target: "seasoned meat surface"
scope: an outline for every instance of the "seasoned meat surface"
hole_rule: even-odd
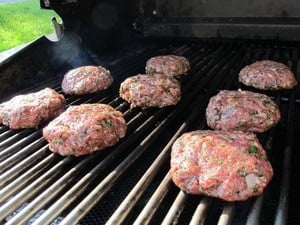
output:
[[[43,122],[47,121],[55,117],[61,113],[64,109],[65,105],[65,100],[64,96],[58,93],[54,90],[50,88],[46,88],[39,91],[32,93],[15,96],[11,100],[4,102],[0,104],[0,123],[10,127],[11,129],[34,128]]]
[[[61,85],[64,93],[72,95],[80,95],[84,94],[93,93],[106,89],[111,86],[113,82],[113,78],[110,73],[110,71],[101,66],[83,66],[68,71],[64,76],[63,80]]]
[[[259,195],[263,192],[273,175],[273,170],[271,165],[267,158],[265,151],[254,134],[240,131],[223,131],[197,130],[191,132],[185,133],[174,142],[171,152],[171,167],[170,172],[173,182],[182,190],[192,194],[201,194],[218,198],[228,201],[238,201],[245,200],[253,196]]]
[[[49,149],[54,152],[64,156],[69,155],[82,156],[106,148],[115,144],[122,138],[125,136],[127,128],[126,122],[121,112],[116,110],[108,105],[94,103],[96,104],[83,104],[75,106],[71,106],[59,116],[48,124],[43,130],[43,135],[49,143]]]
[[[261,60],[263,61],[258,61],[245,67],[240,71],[239,76],[239,81],[245,85],[248,86],[263,90],[274,90],[287,89],[291,89],[297,85],[297,81],[292,71],[285,64],[269,60]]]
[[[172,105],[176,105],[181,98],[181,87],[180,82],[175,79],[176,78],[166,76],[162,74],[150,74],[152,75],[144,74],[137,74],[139,75],[129,77],[121,83],[119,93],[121,98],[122,98],[131,104],[131,108],[138,107],[163,107]]]
[[[190,63],[187,58],[183,57],[184,56],[170,55],[159,55],[161,56],[156,56],[149,59],[146,63],[146,73],[157,73],[164,74],[170,76],[174,76],[183,75],[187,73],[190,68]]]
[[[254,132],[258,132],[258,133],[266,131],[277,124],[281,118],[280,111],[278,107],[274,101],[266,95],[249,91],[235,91],[223,90],[216,95],[211,98],[208,105],[206,109],[206,117],[208,126],[213,129],[222,130],[237,130]]]

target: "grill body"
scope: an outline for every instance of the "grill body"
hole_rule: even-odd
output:
[[[258,1],[244,14],[236,9],[235,14],[230,14],[230,9],[215,5],[220,1],[202,2],[191,1],[182,6],[179,1],[170,1],[164,0],[121,3],[117,1],[96,1],[88,3],[81,1],[42,1],[43,7],[55,9],[63,18],[65,29],[64,37],[57,42],[52,42],[42,37],[0,64],[1,84],[0,92],[2,101],[18,94],[32,92],[48,86],[62,93],[60,83],[65,72],[78,66],[91,64],[104,66],[110,70],[115,82],[109,89],[98,93],[80,96],[66,96],[67,106],[96,102],[108,104],[123,112],[128,126],[128,133],[117,145],[90,155],[78,158],[72,157],[62,157],[50,152],[47,143],[40,133],[45,124],[35,129],[13,131],[2,125],[0,129],[0,224],[76,224],[210,224],[248,224],[299,224],[297,195],[299,175],[299,167],[297,163],[300,109],[299,104],[299,88],[287,91],[270,91],[262,92],[273,98],[280,108],[282,119],[276,127],[258,136],[267,153],[274,170],[274,177],[264,193],[258,197],[242,202],[230,203],[204,196],[195,196],[182,192],[172,183],[169,172],[170,149],[175,139],[185,132],[197,129],[207,129],[205,117],[205,109],[211,96],[224,89],[233,90],[240,89],[258,91],[241,85],[238,81],[238,72],[246,65],[257,60],[270,59],[282,62],[289,66],[299,80],[300,43],[287,40],[282,36],[275,38],[276,26],[271,28],[274,33],[266,35],[263,31],[255,40],[255,31],[248,36],[243,31],[246,20],[259,27],[259,21],[266,26],[271,25],[275,20],[291,33],[296,26],[296,17],[297,1],[286,7],[283,1],[278,1],[279,6],[272,10],[262,19],[263,9],[269,9],[269,4],[265,1],[259,5]],[[144,72],[146,60],[153,56],[163,54],[176,54],[186,56],[191,63],[191,70],[188,75],[180,79],[182,86],[182,100],[175,106],[163,108],[130,109],[129,104],[119,98],[118,91],[119,85],[126,77]],[[230,26],[237,26],[243,36],[226,36],[224,32],[219,36],[207,30],[200,32],[205,25],[220,24],[222,28],[226,22]],[[187,28],[198,32],[185,33]],[[239,1],[231,1],[239,8]],[[254,9],[262,9],[251,15]]]

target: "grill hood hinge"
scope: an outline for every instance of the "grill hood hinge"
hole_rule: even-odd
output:
[[[40,0],[40,4],[41,8],[46,9],[53,9],[60,6],[70,4],[77,4],[78,2],[78,0]]]

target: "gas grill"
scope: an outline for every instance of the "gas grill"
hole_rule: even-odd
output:
[[[89,1],[66,0],[62,1],[41,1],[41,7],[54,9],[60,14],[64,22],[63,35],[56,33],[58,41],[52,42],[43,36],[0,63],[0,90],[1,102],[18,94],[27,93],[50,87],[61,93],[61,79],[69,69],[84,65],[100,65],[110,70],[115,82],[109,89],[98,93],[79,96],[66,96],[67,106],[85,103],[106,103],[123,112],[128,128],[126,136],[113,147],[82,157],[63,157],[51,152],[41,132],[46,123],[35,129],[27,129],[14,131],[5,126],[0,125],[0,224],[12,225],[19,224],[43,225],[47,224],[114,225],[166,224],[191,225],[257,225],[261,224],[292,225],[300,223],[299,204],[296,198],[299,187],[299,168],[298,159],[300,110],[299,88],[283,91],[259,91],[238,83],[238,74],[241,68],[257,60],[268,59],[282,62],[289,66],[299,80],[300,46],[298,40],[300,26],[295,11],[300,5],[294,0],[288,6],[281,1],[271,10],[268,2],[253,1],[253,6],[242,12],[225,7],[223,12],[220,1],[190,1],[183,6],[180,1],[127,1]],[[210,97],[225,89],[234,90],[240,89],[268,94],[279,106],[283,118],[277,126],[258,136],[274,169],[274,177],[262,195],[240,202],[228,202],[201,195],[191,195],[180,190],[172,182],[169,173],[170,149],[173,143],[182,133],[198,129],[207,129],[205,111]],[[126,77],[145,72],[145,63],[150,57],[165,54],[175,54],[185,56],[191,63],[191,69],[186,76],[179,78],[182,85],[182,99],[177,105],[163,108],[131,109],[128,103],[119,97],[119,85]],[[242,6],[237,1],[232,1],[239,10]],[[266,12],[265,18],[262,10],[265,6]]]

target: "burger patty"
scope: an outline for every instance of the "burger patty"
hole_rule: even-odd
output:
[[[93,93],[106,89],[113,83],[113,78],[110,73],[110,71],[100,66],[83,66],[68,71],[64,76],[63,80],[61,85],[64,93],[72,95],[80,95],[84,94]]]
[[[255,132],[262,132],[266,131],[277,124],[281,118],[280,111],[278,107],[274,101],[266,95],[249,91],[235,91],[223,90],[216,95],[211,98],[208,105],[206,109],[206,117],[208,126],[213,129],[222,130],[237,130]]]
[[[125,136],[127,128],[126,122],[121,112],[116,110],[107,104],[83,104],[75,106],[70,106],[68,109],[53,120],[43,129],[43,135],[49,143],[49,149],[54,152],[64,156],[69,155],[81,156],[87,154],[106,148],[115,144],[122,138]]]
[[[247,86],[251,86],[258,89],[267,90],[291,89],[297,85],[297,81],[294,74],[289,68],[289,67],[284,64],[277,62],[269,60],[264,60],[262,61],[258,61],[252,64],[245,67],[240,71],[239,76],[239,81]]]
[[[189,69],[190,69],[190,65],[189,60],[182,56],[172,55],[163,55],[161,56],[156,56],[149,59],[146,63],[146,73],[157,73],[164,74],[170,76],[176,76],[186,74]]]
[[[32,128],[37,127],[41,123],[49,120],[55,117],[61,113],[64,109],[65,105],[65,99],[63,95],[59,94],[54,90],[50,88],[46,88],[36,92],[22,95],[14,96],[11,100],[4,102],[0,104],[0,123],[10,127],[12,129]]]
[[[209,196],[216,197],[228,201],[236,201],[245,200],[252,196],[256,196],[262,193],[273,176],[273,170],[271,165],[267,158],[265,151],[254,134],[240,131],[222,131],[199,130],[191,132],[185,133],[174,142],[171,152],[171,168],[170,172],[173,182],[182,190],[192,194],[203,194]]]
[[[146,74],[137,74],[139,75],[129,77],[121,83],[119,91],[120,97],[130,103],[131,108],[138,107],[163,107],[172,105],[176,105],[181,98],[181,87],[180,82],[175,79],[176,78],[166,76],[162,74],[154,74],[150,75]]]

